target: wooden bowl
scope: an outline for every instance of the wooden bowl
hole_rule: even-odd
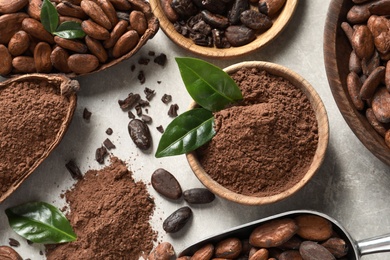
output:
[[[270,74],[283,77],[289,81],[303,92],[308,98],[315,113],[318,126],[318,145],[310,167],[302,179],[296,184],[290,188],[276,195],[259,197],[243,195],[232,191],[222,186],[207,174],[200,163],[195,152],[188,153],[186,156],[190,166],[197,178],[213,193],[225,199],[242,204],[249,205],[262,205],[277,202],[290,196],[299,190],[310,180],[320,167],[324,159],[329,139],[329,126],[327,114],[322,100],[312,86],[298,74],[280,65],[267,62],[255,61],[251,62],[242,62],[225,68],[224,71],[231,74],[244,67],[251,68],[255,67],[266,71]],[[194,102],[190,106],[190,110],[198,105]]]
[[[352,1],[342,0],[332,0],[329,7],[325,26],[324,37],[324,50],[325,66],[328,80],[333,96],[340,111],[345,120],[353,132],[368,150],[387,165],[390,165],[390,148],[384,143],[384,138],[379,135],[370,124],[365,116],[364,112],[359,112],[354,106],[348,93],[346,81],[349,70],[348,66],[349,62],[349,58],[352,48],[344,32],[341,28],[341,23],[346,21],[346,15],[348,11],[353,5]]]
[[[224,58],[231,58],[245,55],[260,49],[268,44],[281,33],[290,20],[297,6],[298,0],[287,0],[284,6],[278,15],[278,16],[273,19],[273,26],[265,32],[257,36],[255,40],[248,44],[238,47],[232,47],[223,49],[219,49],[215,47],[205,47],[197,45],[190,39],[185,37],[176,31],[173,24],[169,21],[164,12],[161,5],[161,0],[150,0],[150,4],[153,12],[160,22],[160,27],[169,38],[175,43],[181,47],[192,52],[193,53],[201,55],[205,57]]]
[[[41,88],[40,96],[31,94],[30,96],[24,95],[25,101],[18,106],[23,106],[23,110],[16,110],[10,105],[8,110],[5,105],[0,110],[2,116],[6,114],[6,119],[11,119],[11,123],[2,122],[0,126],[0,133],[2,137],[0,154],[2,158],[0,165],[1,174],[0,183],[0,203],[4,201],[8,196],[20,186],[49,155],[62,139],[72,119],[77,102],[77,97],[75,92],[79,87],[79,82],[70,79],[63,75],[28,74],[10,79],[0,83],[0,98],[4,103],[6,99],[16,101],[20,99],[19,93],[21,88],[26,88],[26,84],[30,85],[31,90]],[[57,97],[51,106],[62,111],[61,122],[57,123],[58,127],[54,130],[46,126],[44,122],[58,120],[55,113],[40,114],[35,111],[31,113],[32,107],[40,106],[48,104],[38,100],[44,95],[51,98]],[[38,153],[33,145],[32,140],[39,141],[39,146],[45,146]],[[23,148],[13,140],[22,137],[24,143]],[[15,165],[6,165],[10,160],[9,156],[18,158],[13,160]],[[42,140],[48,132],[51,138]],[[42,88],[40,84],[45,84],[48,88]],[[40,122],[32,126],[29,122]],[[28,133],[24,129],[28,129]],[[5,139],[6,143],[2,143]]]

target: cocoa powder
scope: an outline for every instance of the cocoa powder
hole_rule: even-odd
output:
[[[104,259],[108,260],[129,259],[138,259],[142,256],[148,255],[153,248],[153,243],[157,238],[157,234],[148,222],[154,210],[154,201],[149,195],[145,184],[141,181],[137,182],[133,179],[132,174],[127,168],[124,162],[113,156],[110,165],[100,170],[89,170],[81,180],[70,190],[65,193],[66,199],[69,204],[70,211],[67,216],[78,237],[77,241],[52,247],[47,245],[47,260],[54,259],[59,260],[64,259]]]
[[[0,197],[15,183],[24,177],[29,170],[53,145],[56,140],[59,131],[68,111],[69,103],[68,98],[60,95],[58,90],[46,82],[31,81],[27,82],[15,82],[8,86],[0,89],[0,158]]]
[[[206,172],[216,181],[227,188],[241,194],[256,196],[267,196],[277,194],[290,188],[300,180],[309,168],[316,150],[318,141],[318,129],[315,114],[305,94],[285,79],[267,73],[254,68],[244,68],[231,75],[242,91],[244,99],[237,104],[215,113],[215,124],[216,134],[209,143],[197,150],[198,157]]]

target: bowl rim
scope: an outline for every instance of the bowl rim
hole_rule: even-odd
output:
[[[213,47],[206,47],[197,45],[190,39],[185,37],[177,32],[172,24],[162,10],[161,0],[149,0],[152,10],[152,11],[158,19],[160,23],[160,27],[168,37],[171,40],[176,44],[184,49],[196,54],[206,57],[221,58],[230,58],[239,57],[256,51],[267,45],[281,33],[290,21],[296,9],[299,0],[286,0],[286,2],[279,14],[273,21],[273,26],[262,34],[258,35],[256,39],[250,43],[243,46],[220,49]]]
[[[340,38],[347,39],[341,28],[341,22],[346,21],[346,17],[340,17],[341,10],[348,4],[352,6],[352,2],[350,3],[344,0],[331,0],[328,10],[324,30],[324,36],[323,49],[325,69],[328,81],[333,97],[340,112],[349,127],[362,144],[375,156],[385,164],[390,165],[390,149],[386,144],[383,137],[380,136],[371,126],[363,113],[359,112],[354,106],[349,95],[346,85],[346,79],[340,79],[341,69],[339,62],[337,45],[340,39]],[[353,50],[351,46],[349,50]],[[373,134],[369,133],[376,132]]]
[[[262,205],[277,202],[290,196],[302,188],[311,179],[321,166],[324,160],[326,151],[329,141],[329,124],[327,112],[323,102],[318,94],[308,81],[298,74],[284,66],[269,62],[259,61],[245,61],[227,67],[223,70],[228,73],[233,73],[243,67],[251,68],[256,67],[266,71],[271,74],[276,76],[280,76],[288,80],[295,86],[302,90],[308,98],[315,113],[318,126],[318,143],[316,151],[308,171],[300,181],[290,188],[278,194],[265,197],[248,196],[234,192],[224,187],[211,178],[204,170],[201,166],[197,157],[195,151],[186,154],[187,161],[197,178],[211,191],[222,198],[245,205]],[[193,100],[189,107],[191,109],[198,105]]]

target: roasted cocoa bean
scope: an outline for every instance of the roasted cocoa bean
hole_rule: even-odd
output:
[[[220,15],[209,12],[211,11],[203,10],[201,13],[203,18],[205,22],[215,28],[224,29],[228,27],[229,26],[229,22],[227,17]]]
[[[116,11],[114,7],[110,1],[108,0],[97,0],[97,2],[98,4],[105,14],[113,27],[119,22],[119,20],[116,14]]]
[[[242,250],[242,245],[240,240],[236,238],[228,238],[223,240],[216,244],[215,249],[215,254],[214,252],[215,257],[220,258],[222,258],[233,259],[239,256]]]
[[[247,44],[253,41],[256,37],[254,30],[251,29],[242,25],[241,26],[237,26],[233,25],[228,27],[225,32],[226,37],[230,44],[235,47],[242,46]]]
[[[93,55],[89,54],[74,54],[69,56],[68,61],[68,65],[71,70],[77,74],[85,74],[91,72],[96,69],[99,65],[99,61],[97,57]]]
[[[103,27],[108,30],[112,29],[112,25],[106,14],[105,14],[103,10],[98,4],[93,1],[86,0],[82,0],[80,4],[81,9],[83,10],[85,14],[86,14],[97,24]]]
[[[368,59],[364,58],[363,59],[361,62],[361,66],[363,74],[364,74],[367,76],[369,76],[380,64],[380,57],[378,51],[375,50],[373,55]]]
[[[164,13],[170,22],[174,23],[179,19],[179,15],[174,10],[171,6],[173,0],[161,0],[161,6]]]
[[[36,45],[34,52],[34,60],[36,71],[42,73],[48,73],[52,71],[51,54],[52,50],[50,45],[45,42],[41,42]]]
[[[245,26],[251,29],[263,31],[268,30],[272,25],[273,24],[271,19],[267,16],[254,10],[249,9],[251,10],[245,10],[245,11],[241,13],[240,20]]]
[[[36,20],[40,20],[41,7],[43,3],[43,0],[28,0],[27,12],[30,17],[36,19]]]
[[[287,0],[260,0],[258,6],[259,11],[264,14],[271,17],[278,13],[284,5],[286,1]]]
[[[29,34],[34,37],[42,41],[46,42],[50,44],[54,44],[54,40],[53,35],[48,32],[40,22],[32,18],[25,18],[22,23],[22,29]]]
[[[198,9],[192,1],[193,0],[173,0],[171,4],[172,9],[183,19],[186,19],[190,17],[195,15],[198,11]]]
[[[71,21],[76,22],[81,24],[83,20],[82,20],[78,18],[67,16],[60,16],[59,18],[60,24],[64,22]]]
[[[134,119],[129,122],[128,127],[129,134],[132,140],[138,148],[142,150],[146,150],[150,148],[152,141],[151,135],[149,129],[149,127],[142,121],[138,119]]]
[[[361,5],[355,5],[348,11],[347,15],[347,19],[349,23],[354,24],[358,24],[367,22],[367,21],[371,15],[370,11],[369,10],[369,4],[365,4]]]
[[[295,250],[299,249],[300,243],[301,245],[302,239],[298,236],[293,236],[293,237],[278,247],[284,250]]]
[[[12,65],[15,70],[15,73],[32,73],[36,72],[35,63],[34,64],[34,59],[33,57],[25,56],[16,56],[18,57],[14,57],[12,61]]]
[[[363,59],[364,58],[370,58],[372,55],[374,51],[375,46],[374,43],[374,39],[371,32],[367,26],[365,25],[356,25],[352,36],[352,46],[359,58]]]
[[[0,246],[0,259],[5,260],[22,260],[23,258],[12,248],[8,246]]]
[[[318,216],[312,215],[301,215],[294,219],[299,228],[298,227],[297,233],[301,238],[309,240],[318,241],[323,241],[328,239],[333,235],[333,230],[331,222],[324,218]]]
[[[22,55],[25,51],[26,52],[29,47],[30,43],[30,38],[28,34],[24,31],[18,31],[13,35],[8,44],[8,49],[11,55],[16,56]]]
[[[140,36],[144,34],[147,28],[148,27],[146,18],[143,12],[135,10],[131,12],[129,16],[129,20],[131,28],[135,30]]]
[[[362,83],[359,77],[355,72],[352,71],[348,74],[347,79],[347,89],[352,102],[356,109],[360,111],[364,109],[365,105],[363,101],[360,97],[360,91],[362,84]]]
[[[154,172],[151,177],[151,183],[154,189],[160,194],[170,199],[175,200],[181,198],[182,194],[182,189],[179,183],[175,177],[169,172],[164,169],[160,168],[155,171]]]
[[[57,12],[61,15],[64,16],[68,16],[78,18],[83,20],[87,18],[87,16],[80,6],[73,4],[69,2],[60,2],[56,7]]]
[[[349,62],[349,71],[352,72],[352,71],[356,73],[356,74],[360,74],[362,72],[361,59],[356,55],[355,51],[352,51],[350,55]]]
[[[315,242],[309,241],[303,241],[301,245],[299,251],[301,255],[304,260],[334,260],[336,259],[326,248],[319,244]]]
[[[55,43],[61,47],[65,49],[73,51],[77,53],[81,53],[82,54],[87,53],[88,49],[86,45],[80,41],[67,39],[56,36],[54,38]]]
[[[103,46],[107,49],[112,48],[116,43],[121,36],[127,31],[128,23],[128,22],[124,20],[120,20],[113,29],[110,34],[110,38],[106,40],[103,42]]]
[[[152,250],[147,259],[150,260],[170,260],[172,256],[176,255],[175,254],[173,246],[170,243],[166,242],[161,242],[163,243],[159,243],[156,248]]]
[[[371,126],[383,137],[385,137],[385,136],[387,129],[384,124],[377,120],[377,119],[372,109],[373,108],[367,108],[366,113],[366,117]]]
[[[269,257],[269,253],[267,249],[263,248],[257,250],[252,254],[251,255],[248,260],[269,260],[268,255]]]
[[[85,42],[90,52],[97,57],[100,63],[104,63],[106,62],[108,58],[108,54],[106,50],[103,46],[101,42],[87,35],[85,38]]]
[[[346,256],[348,252],[348,247],[345,241],[344,240],[339,238],[334,237],[329,239],[328,240],[321,244],[323,246],[333,254],[336,258],[340,258]]]
[[[214,245],[212,244],[206,244],[195,252],[194,255],[189,259],[194,260],[199,260],[210,259],[213,257],[214,253]]]
[[[111,4],[115,7],[116,10],[123,11],[127,11],[131,9],[131,3],[130,5],[129,1],[125,0],[110,0]]]
[[[203,204],[212,202],[215,198],[215,196],[212,192],[205,188],[192,188],[194,189],[189,189],[184,191],[183,194],[184,200],[191,204]]]
[[[278,259],[281,260],[302,260],[302,258],[298,250],[288,250],[281,253]]]
[[[134,30],[129,30],[121,36],[115,44],[113,48],[113,50],[112,54],[114,58],[117,58],[131,51],[137,45],[139,40],[139,36],[138,33]]]
[[[388,0],[377,0],[379,1],[374,1],[372,2],[374,3],[370,4],[369,9],[370,13],[374,15],[388,15],[390,12],[390,1]]]
[[[0,18],[0,44],[8,44],[9,41],[14,34],[22,28],[22,21],[29,16],[25,13],[19,12],[20,13],[16,13],[1,15]]]
[[[240,16],[242,12],[249,9],[249,2],[246,0],[234,0],[233,6],[232,7],[228,13],[228,19],[231,25],[233,25],[238,24],[240,20]]]
[[[192,215],[192,211],[189,207],[185,206],[185,207],[180,208],[172,213],[172,214],[165,219],[163,223],[163,229],[168,233],[175,233],[181,230],[190,219]]]
[[[110,35],[110,32],[106,29],[98,24],[91,20],[85,20],[81,23],[81,27],[84,32],[89,36],[95,39],[100,40],[105,40],[109,39]]]
[[[371,102],[372,108],[376,118],[381,122],[384,123],[390,123],[390,94],[385,87],[379,87],[377,91],[375,93],[373,97]]]
[[[63,48],[59,46],[58,46],[54,48],[50,56],[53,67],[60,71],[61,72],[66,73],[70,73],[71,71],[69,67],[67,62],[69,57],[69,53]]]
[[[5,76],[9,74],[12,70],[12,57],[8,50],[6,46],[2,44],[0,44],[0,74],[1,76]]]
[[[211,13],[218,14],[225,14],[227,9],[227,8],[226,4],[222,1],[218,0],[192,0],[199,9],[204,9],[211,12]]]
[[[0,0],[0,14],[4,14],[15,13],[19,11],[25,6],[27,5],[29,0]]]
[[[385,75],[385,67],[383,66],[379,66],[370,74],[364,82],[362,86],[360,91],[360,95],[361,99],[366,100],[371,99],[375,91],[379,85],[384,79]]]

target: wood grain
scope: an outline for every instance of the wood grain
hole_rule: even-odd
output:
[[[334,98],[339,109],[346,122],[354,133],[367,149],[371,151],[375,156],[388,165],[390,165],[390,149],[385,143],[383,138],[372,127],[365,116],[364,112],[360,112],[356,110],[348,93],[346,81],[349,72],[348,67],[348,61],[352,49],[348,40],[341,27],[341,23],[346,21],[346,15],[348,11],[352,6],[352,1],[342,0],[332,0],[329,7],[325,24],[324,39],[324,50],[325,66],[329,84]]]
[[[149,0],[153,12],[160,22],[160,27],[169,38],[175,43],[181,47],[191,52],[205,57],[224,58],[229,58],[238,57],[255,51],[260,49],[268,44],[281,33],[292,17],[298,4],[298,0],[287,0],[279,15],[273,20],[273,26],[268,30],[262,34],[258,35],[256,39],[250,43],[246,45],[238,47],[234,47],[223,49],[219,49],[215,47],[205,47],[197,45],[190,39],[183,36],[176,31],[173,25],[164,14],[161,4],[161,0]]]
[[[223,187],[209,176],[204,170],[198,160],[195,152],[189,153],[186,155],[189,164],[194,173],[203,184],[206,187],[215,194],[225,199],[245,205],[261,205],[273,203],[279,201],[288,197],[296,192],[300,189],[310,180],[320,167],[323,162],[328,144],[329,140],[329,125],[327,113],[323,103],[321,99],[309,82],[296,73],[285,67],[273,63],[257,61],[250,62],[242,62],[228,67],[224,70],[229,74],[233,73],[243,67],[257,67],[268,72],[268,73],[285,78],[295,86],[302,90],[307,96],[315,112],[318,125],[318,136],[319,134],[318,146],[311,165],[304,177],[294,186],[287,190],[279,194],[266,197],[260,197],[248,196],[236,193]],[[197,104],[194,102],[190,105],[190,109],[194,108]]]

